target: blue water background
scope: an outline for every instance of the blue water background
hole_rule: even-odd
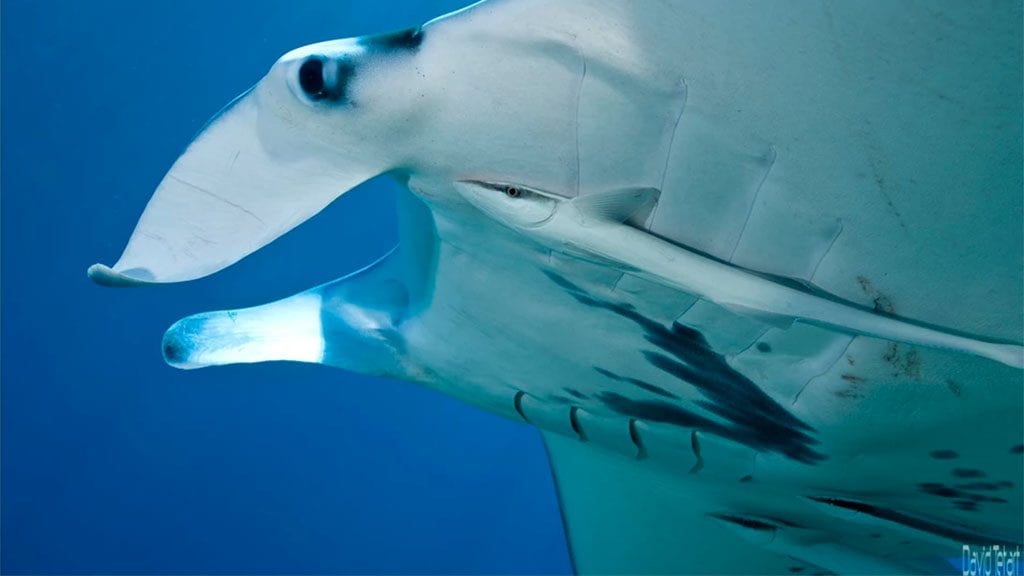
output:
[[[181,316],[205,310],[241,307],[271,301],[357,269],[381,255],[396,242],[393,185],[376,181],[344,197],[313,221],[223,273],[195,283],[139,290],[110,290],[91,285],[84,273],[89,263],[115,261],[154,187],[197,129],[224,104],[259,78],[281,53],[310,42],[403,28],[458,7],[464,2],[411,0],[274,2],[6,0],[2,3],[2,304],[2,494],[2,573],[114,573],[567,572],[570,567],[546,456],[535,430],[484,413],[415,385],[357,376],[324,367],[281,363],[179,371],[163,364],[159,344],[164,329]]]

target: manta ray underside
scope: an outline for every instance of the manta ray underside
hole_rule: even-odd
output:
[[[1022,547],[1023,409],[1019,350],[1022,337],[1022,18],[1020,2],[704,2],[641,0],[490,0],[405,32],[318,43],[284,55],[262,80],[213,118],[162,180],[117,264],[89,269],[100,284],[135,285],[193,280],[221,270],[277,238],[365,180],[388,172],[401,183],[401,245],[370,268],[262,307],[194,315],[171,326],[163,340],[167,362],[180,367],[274,360],[314,362],[417,382],[542,429],[556,478],[574,562],[579,572],[915,573],[956,571],[972,553],[994,549],[1006,560]],[[682,250],[753,281],[741,296],[759,303],[755,287],[786,288],[855,310],[868,324],[896,319],[972,342],[998,343],[1002,361],[956,349],[844,328],[842,322],[805,322],[803,315],[721,305],[715,286],[687,292],[629,266],[629,247],[617,246],[615,262],[560,236],[540,242],[530,226],[544,221],[547,202],[539,197],[514,214],[528,226],[511,229],[457,192],[468,181],[517,199],[532,189],[565,201],[581,200],[630,228],[631,237],[657,237],[663,263]],[[641,207],[585,200],[615,190],[640,190]]]

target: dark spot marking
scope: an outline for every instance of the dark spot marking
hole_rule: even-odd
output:
[[[627,382],[647,391],[666,398],[678,400],[679,396],[659,386],[634,378],[621,376],[612,372],[599,367],[594,367],[594,370],[606,377],[623,382]]]
[[[867,503],[833,498],[809,496],[809,499],[841,508],[859,512],[885,520],[897,523],[921,531],[937,535],[958,542],[986,542],[1003,545],[1017,545],[990,535],[977,534],[962,530],[953,525],[936,523],[889,509],[875,506]],[[973,501],[956,501],[955,505],[959,508],[973,511],[977,507]]]
[[[753,478],[753,476],[748,474],[740,478],[739,481],[741,483],[747,483],[752,482]]]
[[[895,315],[895,308],[890,299],[874,287],[872,282],[866,277],[861,275],[857,277],[858,283],[864,292],[868,297],[872,298],[874,311],[886,315]]]
[[[854,375],[854,374],[845,373],[841,375],[841,379],[847,382],[854,383],[862,383],[866,380],[862,377]]]
[[[1024,454],[1024,444],[1019,444],[1014,446],[1010,448],[1010,453],[1015,454]]]
[[[562,288],[574,294],[582,294],[582,289],[572,282],[560,275],[550,271],[544,270],[543,272],[549,279]]]
[[[652,365],[697,388],[710,400],[696,401],[697,405],[730,421],[731,426],[716,425],[712,428],[705,428],[710,432],[736,441],[758,450],[778,452],[800,462],[812,464],[825,458],[809,447],[818,441],[806,434],[811,428],[783,408],[749,380],[731,369],[719,370],[718,362],[724,363],[720,356],[710,351],[708,357],[696,354],[690,358],[691,362],[680,362],[660,353],[645,350],[644,354]]]
[[[869,534],[869,537],[873,539],[879,539],[881,538],[881,534],[877,532],[874,532]]]
[[[957,382],[951,379],[947,379],[946,382],[947,387],[953,395],[959,398],[962,394],[962,390],[961,385]]]
[[[364,37],[359,39],[359,43],[364,46],[371,49],[388,50],[404,50],[415,51],[421,45],[425,35],[422,28],[415,27],[399,31],[373,35]]]
[[[670,424],[688,428],[699,428],[709,430],[722,427],[711,420],[670,403],[658,400],[635,400],[614,392],[602,392],[597,395],[599,400],[612,410],[620,414],[631,416],[641,420]]]
[[[1006,503],[1005,499],[997,497],[992,497],[980,494],[967,493],[966,498],[974,502]]]
[[[997,484],[1000,488],[1011,488],[1014,486],[1013,482],[1006,480],[1001,480],[1003,481],[998,481]]]
[[[981,478],[986,476],[985,472],[976,469],[956,468],[952,470],[952,475],[958,478]]]
[[[925,493],[944,498],[956,498],[962,496],[961,492],[952,488],[948,487],[943,484],[931,482],[929,483],[922,483],[918,484],[920,490]]]
[[[801,566],[792,566],[788,569],[790,573],[799,573],[803,571],[805,569]]]
[[[573,397],[577,399],[585,399],[588,397],[579,391],[573,388],[563,388],[563,390]]]
[[[748,378],[731,367],[722,356],[713,350],[700,332],[678,323],[668,327],[637,312],[631,307],[595,298],[567,279],[547,269],[544,274],[583,305],[609,311],[635,323],[646,333],[644,338],[665,352],[643,351],[645,356],[652,365],[698,390],[707,399],[695,402],[701,407],[727,420],[729,425],[720,424],[691,412],[663,402],[635,401],[618,394],[606,393],[601,396],[603,402],[619,412],[645,420],[653,420],[698,428],[762,451],[779,453],[803,463],[812,464],[826,457],[810,447],[818,442],[810,435],[814,430],[769,396]]]
[[[711,516],[720,520],[727,522],[749,529],[760,531],[774,531],[777,527],[774,525],[755,519],[726,514],[718,514],[712,513]]]
[[[882,358],[895,368],[894,377],[905,376],[915,380],[920,380],[920,358],[916,350],[912,349],[903,353],[899,344],[891,342]]]
[[[772,347],[769,343],[765,342],[757,342],[756,349],[760,352],[764,353],[768,353],[772,352]]]
[[[934,459],[939,460],[949,460],[956,459],[959,457],[958,453],[950,449],[938,449],[930,452],[930,456]]]
[[[555,394],[556,395],[549,395],[548,397],[549,401],[559,404],[569,404],[573,401],[564,396],[559,395]]]
[[[967,491],[997,491],[1005,488],[1002,482],[973,482],[956,485],[956,489]],[[1011,487],[1012,483],[1010,483]]]
[[[972,512],[977,510],[977,503],[973,501],[969,500],[958,500],[953,503],[957,509],[964,511],[972,511]]]

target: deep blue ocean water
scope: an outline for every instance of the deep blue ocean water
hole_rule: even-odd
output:
[[[357,376],[325,367],[279,363],[180,371],[164,365],[159,348],[163,331],[179,317],[206,310],[241,307],[271,301],[357,269],[381,255],[396,242],[393,183],[376,180],[345,196],[314,220],[225,272],[194,283],[138,290],[105,290],[87,281],[85,267],[96,261],[114,263],[159,179],[206,119],[253,82],[285,51],[311,42],[403,28],[459,7],[464,1],[417,0],[273,2],[6,0],[2,3],[2,171],[2,254],[0,381],[2,388],[2,573],[114,573],[567,572],[570,567],[550,473],[539,435],[531,428],[492,416],[415,385]]]

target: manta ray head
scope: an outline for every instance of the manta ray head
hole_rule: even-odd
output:
[[[100,284],[127,285],[184,281],[199,278],[223,269],[290,230],[363,181],[396,167],[403,156],[402,142],[411,142],[422,99],[412,98],[410,90],[416,90],[412,68],[421,34],[414,30],[396,34],[318,43],[291,51],[277,61],[263,79],[224,108],[207,123],[161,181],[118,262],[111,269],[99,264],[90,269],[90,276]]]
[[[148,204],[119,261],[112,267],[94,265],[89,277],[104,285],[133,285],[193,280],[223,269],[289,231],[362,182],[383,173],[394,172],[422,185],[410,188],[426,197],[458,198],[451,184],[469,174],[520,181],[528,174],[551,189],[574,193],[577,160],[575,115],[581,73],[575,54],[565,50],[516,50],[500,36],[464,36],[443,19],[421,29],[312,44],[287,53],[275,63],[265,77],[211,119],[167,173]]]
[[[280,58],[260,81],[221,110],[200,131],[161,181],[115,265],[93,264],[88,276],[103,286],[131,286],[189,281],[217,273],[291,230],[364,181],[382,174],[392,173],[430,208],[405,209],[399,220],[421,209],[429,215],[416,220],[433,222],[438,211],[447,211],[443,221],[466,225],[466,219],[488,220],[458,190],[459,183],[473,177],[482,181],[537,182],[560,195],[573,196],[578,186],[577,108],[584,68],[577,52],[559,42],[513,43],[499,30],[485,36],[443,18],[418,28],[395,33],[321,42],[292,50]],[[401,343],[393,334],[398,317],[419,306],[428,289],[430,254],[407,256],[416,247],[405,247],[394,257],[416,265],[378,280],[399,283],[402,306],[385,314],[389,322],[367,327],[366,306],[350,299],[352,286],[358,283],[360,293],[380,293],[369,277],[307,290],[306,296],[247,310],[202,314],[184,319],[169,330],[163,346],[167,362],[180,367],[280,359],[348,365],[332,342],[375,341],[386,360],[375,368],[394,373],[394,353]],[[535,209],[527,217],[543,219]]]

